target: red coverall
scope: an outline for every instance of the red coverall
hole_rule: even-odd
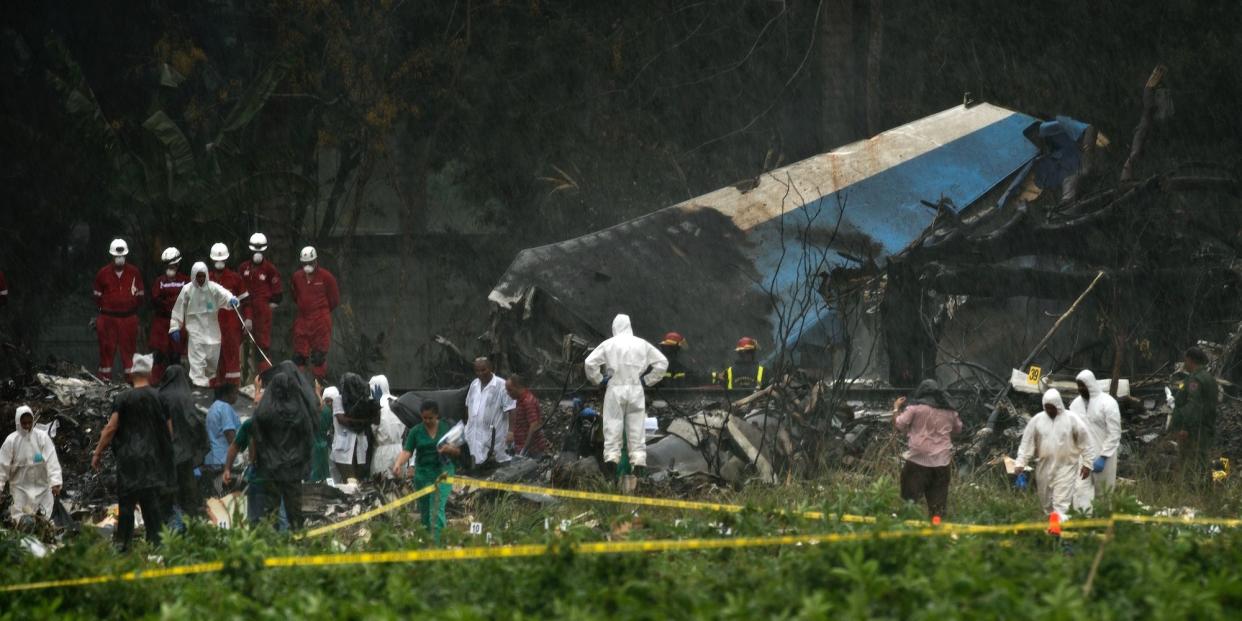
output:
[[[99,310],[96,322],[100,358],[99,373],[104,380],[110,381],[114,357],[119,350],[126,375],[132,370],[133,357],[136,350],[139,325],[137,313],[145,292],[145,285],[139,269],[127,263],[120,268],[110,264],[100,269],[95,278],[93,291]]]
[[[243,337],[243,326],[236,310],[226,306],[218,311],[217,316],[221,334],[220,353],[217,365],[217,375],[212,383],[213,387],[225,384],[241,384],[241,345]],[[209,269],[209,278],[224,287],[243,303],[248,299],[246,284],[241,275],[227,267],[222,270]]]
[[[271,330],[273,311],[270,304],[279,304],[283,296],[283,289],[279,272],[271,261],[265,260],[256,265],[252,261],[248,260],[241,264],[239,270],[250,295],[243,301],[242,308],[243,316],[252,321],[252,333],[259,347],[266,352],[270,349],[271,339]],[[256,369],[260,374],[271,366],[261,355]]]
[[[298,311],[293,330],[295,362],[304,367],[309,357],[316,378],[325,379],[327,371],[327,357],[331,341],[332,329],[331,312],[339,305],[339,292],[336,280],[332,274],[322,267],[317,267],[312,273],[308,274],[300,270],[293,275],[291,287]]]
[[[190,282],[188,276],[178,271],[174,276],[170,277],[165,273],[160,275],[153,284],[151,303],[154,309],[147,346],[155,355],[151,378],[152,385],[158,385],[166,367],[175,364],[180,364],[181,357],[186,351],[186,338],[182,339],[181,343],[173,342],[169,334],[171,312],[181,289]]]

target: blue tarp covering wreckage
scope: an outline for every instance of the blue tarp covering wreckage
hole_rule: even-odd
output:
[[[731,359],[732,344],[743,334],[759,338],[764,354],[772,356],[782,340],[803,356],[823,349],[839,338],[840,322],[815,291],[831,268],[861,259],[880,264],[922,236],[937,214],[920,201],[947,202],[963,211],[1006,182],[1038,155],[1038,149],[1022,132],[1039,120],[992,104],[958,106],[759,176],[584,236],[521,251],[488,297],[507,321],[512,346],[540,348],[550,360],[561,351],[561,339],[569,331],[591,341],[607,336],[614,314],[629,313],[637,334],[653,341],[669,329],[681,332],[690,343],[690,363],[713,369]]]

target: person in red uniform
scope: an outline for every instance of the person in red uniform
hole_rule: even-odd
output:
[[[242,313],[259,348],[265,352],[270,349],[272,317],[275,309],[283,297],[283,288],[280,275],[276,267],[264,257],[268,244],[266,236],[261,233],[256,233],[249,239],[249,248],[254,253],[251,260],[241,263],[239,270],[246,285],[249,296],[243,300]],[[262,356],[251,353],[250,358],[252,363],[257,362],[257,373],[262,373],[272,365]]]
[[[174,247],[169,247],[162,252],[161,261],[164,265],[164,273],[155,279],[152,289],[151,304],[154,310],[147,345],[154,355],[154,362],[151,374],[151,381],[154,385],[159,383],[166,367],[180,364],[181,357],[185,352],[185,342],[173,342],[169,335],[171,313],[180,291],[189,281],[188,276],[178,270],[183,255]]]
[[[110,381],[115,356],[119,351],[127,377],[132,369],[132,360],[136,352],[139,323],[137,314],[145,294],[145,283],[139,270],[125,261],[129,251],[127,243],[121,239],[114,239],[110,245],[110,253],[113,258],[112,264],[103,267],[96,274],[93,293],[99,310],[98,316],[91,320],[91,325],[97,331],[100,359],[99,374],[106,381]]]
[[[315,377],[322,380],[327,377],[327,359],[332,333],[331,313],[339,304],[339,292],[336,280],[332,274],[318,265],[317,250],[308,245],[300,252],[301,271],[292,276],[291,287],[297,310],[293,331],[294,361],[300,367],[305,367],[309,361]]]
[[[217,375],[212,382],[212,387],[228,384],[240,385],[241,379],[241,347],[243,336],[243,327],[242,320],[235,309],[226,307],[219,310],[217,314],[221,334],[220,351],[217,367]],[[209,275],[210,280],[219,284],[232,293],[242,304],[249,299],[245,281],[240,274],[228,268],[227,261],[230,255],[228,247],[223,243],[216,243],[211,248],[210,257],[213,262]]]

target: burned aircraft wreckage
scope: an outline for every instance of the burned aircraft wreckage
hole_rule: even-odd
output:
[[[680,331],[692,344],[682,361],[702,371],[726,367],[738,336],[756,336],[765,344],[764,357],[790,383],[803,387],[784,407],[806,430],[850,429],[832,421],[847,399],[842,386],[908,387],[932,375],[957,390],[975,393],[979,410],[1000,410],[1012,368],[1024,362],[1041,366],[1045,375],[1091,366],[1103,377],[1129,376],[1133,387],[1164,385],[1179,351],[1198,341],[1221,344],[1217,373],[1232,380],[1241,331],[1237,330],[1242,219],[1233,172],[1221,166],[1192,164],[1138,178],[1132,174],[1139,148],[1119,167],[1120,156],[1093,127],[1066,117],[1044,120],[987,103],[961,105],[811,158],[590,234],[520,252],[493,290],[492,348],[504,367],[578,384],[583,351],[604,338],[615,312],[632,316],[636,333],[651,339],[668,330]],[[751,414],[760,443],[785,444],[785,456],[823,447],[793,429],[768,434],[766,415]],[[1094,289],[1065,328],[1056,320],[1087,289]],[[1105,169],[1123,168],[1121,183]],[[724,419],[715,434],[730,435]]]

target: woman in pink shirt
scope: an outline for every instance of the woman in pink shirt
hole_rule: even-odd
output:
[[[894,402],[894,424],[897,430],[907,434],[909,451],[901,475],[901,497],[907,501],[918,502],[926,498],[930,517],[943,516],[947,503],[953,445],[950,436],[961,432],[962,426],[959,416],[945,392],[935,380],[929,379],[920,383],[908,406],[904,396]]]

